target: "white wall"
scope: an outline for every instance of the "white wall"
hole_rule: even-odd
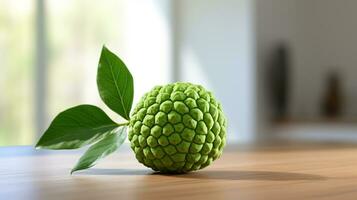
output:
[[[193,1],[189,0],[181,0],[176,2],[176,15],[178,18],[176,25],[176,40],[178,60],[177,63],[180,68],[179,80],[188,81],[204,85],[209,89],[213,91],[216,96],[222,103],[225,112],[228,118],[228,142],[238,141],[245,142],[254,140],[255,124],[255,85],[254,40],[254,25],[253,14],[254,6],[250,0],[197,0]]]
[[[172,50],[172,34],[171,29],[172,8],[171,1],[161,0],[125,0],[124,26],[123,30],[124,36],[122,46],[123,51],[121,53],[123,58],[133,74],[135,87],[134,105],[136,104],[143,94],[151,90],[154,86],[167,84],[172,81],[171,76]]]

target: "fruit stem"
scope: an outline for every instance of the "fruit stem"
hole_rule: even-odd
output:
[[[117,123],[117,126],[125,126],[129,125],[129,122],[126,122],[122,123]]]

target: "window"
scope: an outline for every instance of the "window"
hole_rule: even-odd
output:
[[[33,141],[34,129],[33,116],[34,94],[32,90],[34,84],[33,80],[34,58],[34,45],[33,41],[35,36],[34,17],[35,8],[32,0],[22,0],[21,2],[8,0],[2,0],[0,3],[0,92],[0,145],[28,144]]]
[[[96,81],[97,64],[101,48],[104,43],[125,61],[134,76],[135,92],[134,105],[142,94],[157,84],[162,84],[170,81],[170,30],[169,26],[170,16],[170,8],[169,3],[157,1],[108,0],[98,1],[78,0],[74,1],[66,0],[58,1],[54,0],[38,1],[22,0],[21,2],[8,0],[2,0],[0,4],[0,87],[1,91],[0,102],[0,145],[25,145],[32,144],[41,133],[37,132],[36,124],[43,127],[47,127],[52,119],[61,111],[69,107],[85,103],[95,104],[109,112],[113,120],[120,121],[119,117],[108,109],[100,100],[97,90]],[[39,31],[38,22],[43,20],[44,36],[39,38],[41,44],[44,44],[45,54],[40,54],[35,38]],[[39,59],[44,61],[44,74],[38,73],[36,69],[36,54]],[[39,92],[35,85],[39,78],[44,79],[43,91]],[[40,110],[44,111],[44,120],[40,120],[37,114]],[[36,107],[37,100],[45,103]],[[38,15],[43,10],[44,16]],[[43,9],[39,4],[44,3]],[[36,19],[36,15],[42,17]]]

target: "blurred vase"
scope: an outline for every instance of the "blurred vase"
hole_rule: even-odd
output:
[[[289,70],[289,51],[286,45],[283,43],[276,46],[272,53],[270,71],[268,74],[270,75],[269,81],[271,86],[271,97],[274,114],[276,119],[280,119],[285,118],[287,114],[288,94],[288,90],[289,78],[288,74]]]
[[[325,117],[337,117],[340,115],[341,111],[342,96],[341,95],[340,79],[337,73],[335,71],[334,73],[330,73],[330,74],[327,79],[327,82],[324,97],[323,95],[322,106],[322,112]]]

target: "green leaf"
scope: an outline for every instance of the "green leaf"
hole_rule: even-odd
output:
[[[113,121],[99,108],[95,106],[91,105],[78,105],[80,106],[73,107],[60,113],[55,118],[38,142],[36,146],[37,148],[54,149],[75,149],[92,143],[96,141],[112,130],[119,126]]]
[[[103,139],[96,143],[91,146],[80,159],[76,165],[71,171],[71,174],[76,171],[80,170],[87,169],[95,165],[98,160],[107,156],[115,151],[122,145],[125,140],[126,136],[126,126],[122,127],[119,127],[111,132],[110,134],[106,135]]]
[[[101,98],[108,107],[129,121],[129,116],[132,105],[134,92],[133,79],[131,74],[125,65],[122,60],[104,46],[103,46],[98,66],[97,79],[97,84],[99,92]]]

